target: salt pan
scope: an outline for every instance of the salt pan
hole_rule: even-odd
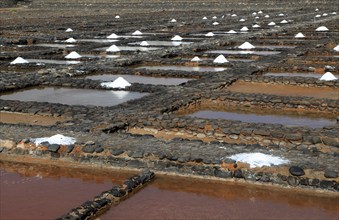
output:
[[[105,50],[108,52],[118,52],[121,50],[115,45],[113,45],[111,46]]]
[[[133,31],[132,35],[142,35],[143,33],[138,30],[134,32]]]
[[[74,144],[76,142],[76,138],[66,136],[59,134],[49,137],[47,137],[31,139],[30,140],[36,144],[34,145],[38,145],[44,142],[48,142],[50,144],[68,145]]]
[[[22,64],[29,63],[29,62],[21,57],[17,57],[15,60],[10,63],[11,64]]]
[[[65,42],[70,43],[75,43],[77,41],[73,38],[67,38],[69,39],[65,40]]]
[[[117,36],[119,35],[117,35],[113,33],[112,34],[107,37],[107,38],[112,39],[120,38]]]
[[[328,28],[324,26],[321,26],[317,28],[316,31],[328,31],[329,29]]]
[[[64,57],[67,59],[77,59],[83,57],[77,53],[78,52],[72,51],[71,53]]]
[[[214,63],[220,63],[220,64],[229,62],[223,55],[219,55],[213,62]]]
[[[202,60],[197,56],[196,56],[190,60],[192,61],[190,62],[198,62]]]
[[[301,32],[297,34],[296,33],[295,38],[305,38],[305,37]]]
[[[123,88],[127,87],[132,85],[126,80],[122,77],[118,77],[117,79],[112,82],[105,82],[101,83],[101,86],[108,88],[118,88],[125,89]]]
[[[246,42],[244,43],[237,48],[244,49],[252,49],[256,47],[254,46],[248,42]]]
[[[323,81],[328,81],[337,80],[337,79],[331,72],[327,72],[319,79]]]
[[[265,166],[279,165],[288,163],[290,161],[289,160],[279,157],[261,153],[241,153],[230,156],[232,157],[230,157],[228,158],[241,162],[250,164],[250,168],[260,167]]]
[[[181,41],[183,38],[178,35],[176,35],[170,40],[175,41]]]

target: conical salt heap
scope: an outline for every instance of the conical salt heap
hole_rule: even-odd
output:
[[[170,40],[175,41],[181,41],[183,38],[178,35],[176,35]]]
[[[272,26],[276,25],[276,23],[275,22],[271,22],[267,25]]]
[[[77,41],[73,38],[67,38],[69,39],[65,40],[65,42],[70,43],[75,43]]]
[[[132,35],[142,35],[143,33],[138,30],[134,32],[133,31]]]
[[[255,28],[259,28],[261,26],[257,24],[256,24],[251,27]]]
[[[219,63],[220,64],[229,62],[223,55],[219,55],[213,62],[214,63]]]
[[[190,62],[200,62],[202,60],[197,56],[196,56],[190,60],[192,61]]]
[[[219,25],[219,22],[213,22],[212,25]]]
[[[329,29],[328,28],[324,26],[321,26],[317,28],[316,31],[329,31]]]
[[[118,77],[117,79],[112,82],[105,82],[101,83],[101,86],[109,88],[119,88],[123,89],[129,86],[131,86],[131,84],[126,80],[122,77]]]
[[[240,31],[245,32],[249,30],[246,26],[245,26],[241,28]]]
[[[108,52],[118,52],[121,50],[115,45],[113,45],[111,46],[105,50]]]
[[[328,81],[337,80],[337,79],[331,72],[327,72],[319,79],[323,81]]]
[[[288,23],[288,21],[287,20],[283,20],[279,23],[284,24]]]
[[[77,53],[78,52],[72,51],[71,53],[64,57],[67,59],[77,59],[83,57]]]
[[[68,28],[68,30],[67,28],[65,32],[72,32],[74,31],[70,28]]]
[[[120,16],[118,15],[115,16],[116,19],[120,19]]]
[[[339,52],[339,45],[338,45],[332,49],[335,49],[333,50]]]
[[[177,21],[176,19],[173,19],[169,22],[174,23],[178,22]]]
[[[114,39],[119,38],[117,37],[119,36],[114,33],[112,33],[112,34],[107,37],[107,38],[112,39]]]
[[[22,64],[29,63],[29,62],[21,57],[17,57],[15,60],[10,63],[11,64]]]
[[[207,17],[204,17],[201,19],[206,20],[207,20]]]
[[[208,32],[208,33],[204,35],[210,37],[215,35],[214,34],[213,32],[212,32]]]
[[[142,41],[140,44],[140,46],[149,46],[149,43],[146,41]]]
[[[254,46],[250,43],[248,42],[246,42],[244,43],[237,48],[244,49],[252,49],[256,47]]]
[[[237,32],[233,30],[231,30],[226,33],[230,34],[236,34]]]
[[[305,38],[305,37],[300,31],[299,33],[295,35],[295,38]]]

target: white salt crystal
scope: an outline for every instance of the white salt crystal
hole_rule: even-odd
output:
[[[267,25],[272,26],[276,25],[276,23],[275,22],[271,22]]]
[[[244,43],[237,48],[242,49],[252,49],[256,47],[254,46],[250,43],[248,42],[246,42]]]
[[[328,28],[324,26],[321,26],[317,28],[316,31],[328,31],[329,29]]]
[[[118,52],[121,50],[115,45],[111,45],[110,47],[105,50],[108,52]]]
[[[296,33],[295,38],[305,38],[305,37],[301,32],[297,34]]]
[[[208,32],[208,33],[204,35],[210,37],[215,35],[214,34],[213,32],[212,32]]]
[[[170,40],[175,41],[181,41],[183,38],[178,35],[176,35]]]
[[[319,79],[323,81],[328,81],[337,80],[337,79],[331,72],[327,72]]]
[[[67,59],[77,59],[83,57],[77,53],[78,52],[73,51],[66,56],[64,57]]]
[[[70,43],[75,43],[77,41],[73,38],[67,38],[69,39],[65,40],[65,42]]]
[[[149,43],[146,41],[142,41],[140,44],[140,46],[149,46]]]
[[[142,35],[142,31],[141,33],[138,29],[137,31],[133,32],[132,35]]]
[[[202,60],[197,56],[196,56],[190,60],[192,61],[190,62],[198,62]]]
[[[251,169],[252,168],[266,166],[278,165],[285,164],[289,162],[289,160],[285,159],[284,158],[270,155],[261,153],[240,153],[231,156],[229,158],[237,161],[250,164]]]
[[[11,64],[22,64],[29,63],[29,62],[21,57],[17,57],[15,60],[10,63]]]
[[[220,55],[216,58],[215,59],[213,62],[214,63],[221,63],[219,64],[230,62],[222,55]]]
[[[119,88],[123,89],[129,86],[131,86],[131,84],[126,80],[122,77],[118,77],[117,79],[112,82],[105,82],[101,83],[101,86],[108,88]]]
[[[112,33],[112,34],[107,37],[107,38],[112,39],[114,39],[119,38],[117,37],[119,36],[114,33]]]
[[[70,28],[68,28],[68,30],[67,28],[65,32],[72,32],[74,31]]]
[[[50,144],[68,145],[74,144],[76,141],[76,139],[72,137],[65,136],[60,134],[55,135],[50,137],[36,138],[30,140],[36,144],[34,145],[38,145],[41,144],[43,142],[48,142]]]
[[[245,26],[241,28],[240,31],[245,32],[249,30],[246,26]]]
[[[335,49],[333,50],[339,52],[339,45],[338,45],[332,49]]]

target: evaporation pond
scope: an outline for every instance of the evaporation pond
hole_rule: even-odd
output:
[[[206,53],[217,54],[234,55],[253,55],[266,56],[275,55],[281,53],[278,51],[257,51],[239,50],[211,50],[206,52]]]
[[[148,93],[144,93],[124,91],[99,90],[89,89],[58,88],[56,87],[46,87],[44,88],[37,88],[25,90],[20,91],[9,94],[5,94],[0,96],[1,99],[10,100],[29,101],[42,102],[57,103],[69,105],[83,105],[104,106],[104,107],[117,105],[134,99],[138,99],[148,95]]]
[[[259,123],[276,124],[280,124],[288,126],[304,126],[312,128],[321,128],[325,126],[333,125],[337,124],[335,119],[322,118],[320,116],[319,118],[309,117],[302,115],[291,115],[293,114],[285,115],[278,115],[268,114],[266,115],[258,113],[229,112],[223,111],[218,111],[202,110],[204,111],[199,111],[189,115],[192,117],[211,119],[219,119],[232,120],[236,120],[248,123]]]
[[[30,63],[36,63],[37,65],[46,64],[52,64],[63,65],[78,64],[82,62],[78,61],[74,61],[62,60],[57,60],[41,59],[25,59]]]
[[[320,74],[314,73],[308,73],[292,72],[280,72],[282,73],[274,72],[268,72],[263,75],[268,76],[285,77],[297,77],[314,78],[319,78],[323,75]]]
[[[131,75],[120,75],[104,74],[102,75],[95,75],[86,77],[86,79],[98,80],[105,81],[113,81],[119,77],[122,77],[129,82],[132,83],[150,84],[155,85],[178,85],[194,79],[186,78],[176,78],[156,77],[143,76]]]
[[[140,66],[135,69],[139,69],[158,70],[173,70],[177,71],[202,72],[215,72],[224,71],[228,68],[220,67],[209,67],[191,66],[182,66],[171,65],[167,66]]]
[[[239,220],[248,219],[328,219],[326,220],[337,219],[338,213],[338,208],[337,197],[315,196],[311,193],[307,194],[296,191],[288,191],[291,189],[279,189],[268,186],[251,186],[240,183],[226,182],[218,182],[210,180],[192,179],[157,175],[154,181],[131,197],[115,207],[111,207],[109,211],[100,216],[100,220],[106,220],[117,219],[121,220],[142,219],[161,219],[176,220],[193,219],[197,220],[224,219],[235,219]]]
[[[91,200],[102,192],[109,190],[116,185],[118,185],[131,174],[92,170],[91,169],[69,168],[65,168],[48,165],[17,164],[3,161],[0,161],[0,214],[0,219],[23,219],[27,220],[48,219],[55,219],[69,212],[71,209],[79,206],[86,201]]]
[[[174,41],[173,41],[144,41],[150,46],[178,46],[185,45],[193,43],[191,42]],[[141,41],[139,42],[128,43],[131,45],[141,45],[142,43]]]

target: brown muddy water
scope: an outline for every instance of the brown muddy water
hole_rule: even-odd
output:
[[[50,165],[38,165],[0,161],[0,219],[5,220],[19,220],[23,219],[28,220],[53,219],[59,217],[88,200],[91,200],[102,192],[111,189],[114,185],[121,184],[127,178],[133,174],[125,173],[107,172],[76,168],[68,169]]]
[[[0,98],[6,100],[32,101],[41,102],[57,103],[69,105],[80,105],[107,106],[112,106],[120,104],[134,99],[139,99],[149,94],[145,93],[122,91],[108,91],[104,90],[84,89],[59,88],[55,87],[46,87],[44,88],[38,88],[23,90],[8,94],[1,95]]]
[[[95,75],[86,77],[86,79],[98,80],[105,81],[113,81],[117,79],[118,77],[122,77],[131,83],[151,84],[154,85],[178,85],[194,79],[186,78],[177,78],[157,77],[144,76],[130,75],[120,75],[104,74],[102,75]]]
[[[192,66],[181,66],[171,65],[167,66],[163,65],[164,66],[140,66],[135,68],[135,69],[139,69],[156,70],[172,70],[177,71],[202,72],[217,72],[224,71],[228,68],[220,67],[210,67]]]
[[[112,208],[100,217],[100,220],[104,220],[117,219],[121,220],[148,219],[156,220],[161,219],[197,219],[201,220],[212,219],[320,219],[338,219],[339,215],[339,198],[337,193],[335,196],[322,196],[315,193],[308,193],[275,188],[270,186],[247,186],[241,183],[229,182],[220,182],[197,179],[191,179],[179,177],[157,176],[155,181],[118,206]]]

